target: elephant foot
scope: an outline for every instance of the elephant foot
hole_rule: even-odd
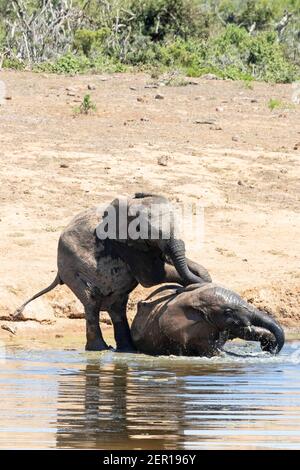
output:
[[[128,345],[124,346],[120,346],[116,348],[115,352],[120,353],[135,353],[138,351],[131,345]]]
[[[105,343],[101,341],[93,341],[91,342],[87,342],[85,348],[86,351],[105,351],[112,350],[112,348]]]

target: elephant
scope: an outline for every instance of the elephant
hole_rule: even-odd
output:
[[[102,351],[109,348],[103,338],[99,322],[99,311],[107,311],[112,321],[117,351],[131,351],[135,349],[132,341],[126,313],[126,308],[129,294],[139,283],[146,288],[166,282],[176,282],[183,285],[211,282],[211,277],[204,267],[186,258],[184,241],[177,237],[171,203],[162,196],[143,193],[138,193],[131,197],[123,196],[115,199],[108,206],[88,209],[75,217],[62,233],[59,240],[57,260],[58,270],[57,275],[52,284],[29,299],[14,313],[16,321],[28,303],[51,290],[59,284],[67,285],[84,306],[86,323],[86,350]],[[136,230],[131,230],[134,225]]]
[[[214,283],[207,283],[202,285],[196,284],[185,287],[177,285],[164,285],[152,292],[147,299],[138,303],[137,312],[131,327],[132,338],[136,348],[139,352],[151,355],[211,356],[218,355],[226,341],[230,339],[239,338],[250,341],[259,341],[263,351],[267,351],[273,354],[279,353],[285,342],[284,332],[280,325],[270,316],[251,305],[234,292]]]

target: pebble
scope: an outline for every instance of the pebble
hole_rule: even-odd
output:
[[[166,166],[168,165],[168,161],[169,159],[168,155],[165,155],[158,157],[157,161],[158,165],[162,166]]]
[[[219,80],[219,76],[218,78],[215,74],[209,73],[207,74],[205,74],[201,76],[202,79],[209,80]]]
[[[197,119],[195,122],[195,124],[210,125],[215,124],[216,120],[214,119],[208,119],[200,120],[202,119]]]

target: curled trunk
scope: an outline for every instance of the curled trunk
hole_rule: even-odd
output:
[[[202,279],[191,272],[187,264],[185,253],[185,245],[183,241],[179,239],[171,238],[168,242],[166,249],[166,253],[170,258],[175,268],[182,279],[185,283],[187,285],[198,283],[204,283],[203,279]]]
[[[272,354],[278,354],[283,347],[285,339],[284,332],[280,325],[271,317],[264,313],[257,310],[252,310],[249,319],[252,325],[245,327],[231,328],[230,333],[231,338],[237,337],[249,341],[259,341],[261,345],[262,350],[270,352]]]

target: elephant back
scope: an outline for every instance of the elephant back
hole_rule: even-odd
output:
[[[145,353],[152,354],[154,350],[157,355],[162,354],[165,349],[164,340],[160,325],[160,320],[167,308],[169,302],[173,300],[176,297],[178,286],[171,286],[162,286],[156,290],[145,300],[138,303],[137,312],[131,327],[131,333],[133,341],[137,349]]]

